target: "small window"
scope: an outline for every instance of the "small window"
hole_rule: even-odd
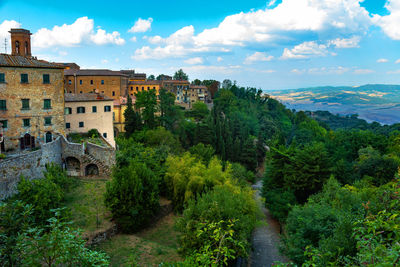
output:
[[[71,125],[70,127],[70,123],[66,123],[66,129],[70,129]]]
[[[82,79],[81,81],[80,79],[80,85],[84,84],[83,83]]]
[[[23,119],[23,126],[26,127],[30,127],[30,119]]]
[[[72,114],[72,108],[70,107],[66,107],[64,110],[64,114],[67,115]]]
[[[50,84],[50,75],[48,74],[43,74],[43,84]]]
[[[155,90],[156,88],[154,85],[153,89]]]
[[[136,91],[139,91],[139,87],[136,87]]]
[[[104,91],[101,91],[102,94],[104,94]]]
[[[148,85],[147,90],[150,90],[150,87]]]
[[[80,91],[80,95],[81,94],[84,92]]]
[[[107,133],[103,133],[103,137],[106,138],[107,138]]]
[[[115,91],[112,91],[112,96],[115,96]]]
[[[101,84],[104,85],[104,80],[101,80]]]
[[[28,74],[21,74],[21,83],[28,83]]]
[[[0,73],[0,83],[5,83],[5,73]]]
[[[71,79],[70,81],[69,79],[68,84],[71,85],[72,83]]]
[[[51,99],[44,99],[44,104],[43,108],[46,109],[51,109]]]
[[[0,100],[0,110],[4,110],[2,111],[7,110],[6,101],[7,100]]]
[[[93,80],[92,81],[91,79],[90,84],[93,85]]]
[[[79,122],[79,127],[82,128],[84,127],[84,122]]]
[[[104,106],[104,112],[111,112],[111,106]]]
[[[30,109],[29,100],[30,99],[24,99],[20,100],[22,101],[22,108],[23,110],[27,110]]]
[[[85,113],[85,107],[77,107],[77,111],[78,115],[80,113]]]
[[[44,120],[44,124],[45,126],[49,126],[52,125],[52,121],[51,123],[52,119],[51,117],[45,117]]]
[[[144,87],[142,87],[142,92],[144,89]]]
[[[130,88],[132,92],[133,88],[133,87]],[[1,75],[1,74],[0,73],[0,75]],[[0,82],[1,82],[1,81],[0,80]]]
[[[6,120],[0,120],[0,127],[4,128],[4,129],[8,128],[8,121]]]
[[[97,106],[92,106],[92,112],[95,113],[97,112]]]

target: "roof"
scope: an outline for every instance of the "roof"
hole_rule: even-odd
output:
[[[207,89],[207,87],[203,85],[195,85],[191,84],[189,87],[192,89]]]
[[[131,81],[127,84],[132,85],[160,85],[161,83],[160,81],[152,80],[148,80],[144,81]]]
[[[64,71],[64,75],[67,76],[71,75],[84,76],[122,76],[126,77],[128,76],[124,74],[119,71],[114,71],[106,69],[65,69]]]
[[[69,62],[63,63],[65,62],[54,62],[54,63],[62,66],[66,68],[68,67],[69,68],[76,69],[80,69],[80,66],[75,63],[71,62],[67,63]]]
[[[102,94],[94,93],[85,93],[79,94],[65,93],[64,98],[65,98],[65,102],[80,102],[99,101],[113,101],[113,99],[106,96]]]
[[[50,68],[63,69],[64,67],[57,64],[42,60],[39,60],[34,57],[27,57],[14,55],[4,54],[0,54],[0,67],[15,67],[36,68]]]
[[[185,80],[162,80],[162,83],[171,84],[190,84],[189,81]]]
[[[118,99],[114,100],[114,106],[118,106],[127,104],[127,97],[121,97]],[[132,100],[132,104],[135,104],[136,100],[136,97],[134,96],[132,96],[131,99]]]

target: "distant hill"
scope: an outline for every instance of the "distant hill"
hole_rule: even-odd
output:
[[[326,110],[334,114],[347,115],[358,114],[360,118],[364,119],[369,122],[375,121],[384,124],[391,124],[400,122],[400,85],[391,85],[370,84],[361,86],[345,86],[333,87],[329,86],[323,87],[304,88],[276,91],[270,91],[266,93],[279,100],[292,109],[307,111]]]

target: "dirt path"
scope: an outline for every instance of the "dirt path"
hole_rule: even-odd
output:
[[[262,181],[258,181],[252,188],[257,189],[255,197],[260,206],[260,208],[265,216],[264,220],[268,225],[261,225],[256,228],[253,233],[252,240],[253,250],[250,257],[249,266],[254,267],[268,267],[272,266],[274,262],[279,261],[283,262],[287,262],[287,259],[279,254],[278,248],[280,240],[279,235],[279,225],[276,220],[272,218],[269,212],[264,206],[264,204],[261,199],[260,193],[262,186]]]

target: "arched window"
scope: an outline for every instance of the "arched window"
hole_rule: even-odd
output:
[[[45,136],[46,142],[47,143],[52,142],[52,133],[50,132],[46,132]]]
[[[20,52],[20,45],[19,41],[16,41],[15,44],[16,54],[19,54]]]

